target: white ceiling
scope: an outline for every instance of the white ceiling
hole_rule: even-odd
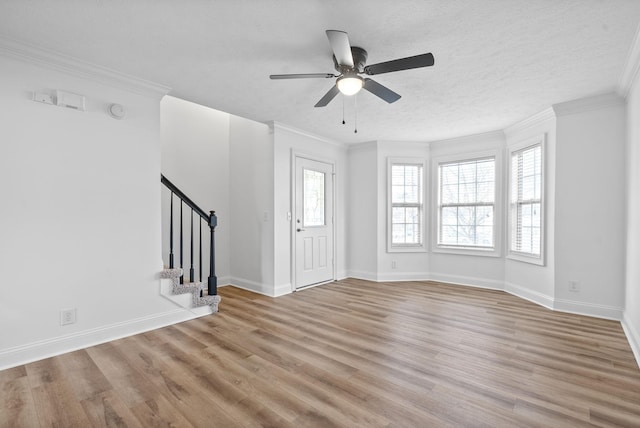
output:
[[[624,67],[640,18],[640,0],[361,0],[355,1],[295,0],[1,0],[0,5],[0,35],[45,48],[171,87],[172,95],[261,122],[272,120],[343,142],[382,140],[431,141],[500,129],[559,102],[615,90]],[[352,45],[367,49],[370,64],[432,51],[436,66],[375,76],[375,80],[403,96],[397,103],[388,104],[364,90],[357,98],[358,134],[353,133],[354,106],[352,97],[345,100],[347,126],[341,125],[343,104],[340,95],[324,108],[312,107],[329,89],[333,81],[326,79],[270,81],[269,74],[334,72],[329,44],[324,33],[325,29],[347,30]]]

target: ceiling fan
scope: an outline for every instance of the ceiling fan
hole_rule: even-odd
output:
[[[316,103],[314,107],[324,107],[340,92],[346,95],[354,95],[363,88],[387,102],[392,103],[398,100],[401,96],[393,91],[369,78],[362,78],[359,74],[374,75],[435,65],[433,54],[428,53],[365,66],[367,58],[367,51],[359,47],[351,46],[346,31],[327,30],[326,34],[332,49],[334,65],[339,74],[327,73],[292,74],[282,74],[270,75],[271,79],[327,78],[336,78],[336,84]]]

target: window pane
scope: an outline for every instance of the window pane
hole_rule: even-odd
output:
[[[493,206],[482,206],[476,208],[476,225],[483,226],[493,226]]]
[[[400,244],[405,243],[405,225],[403,224],[394,224],[392,230],[392,238],[394,243],[396,243]]]
[[[440,220],[442,225],[454,225],[454,226],[458,224],[457,218],[458,216],[457,211],[457,207],[443,207],[441,210],[441,218]]]
[[[441,189],[441,202],[444,204],[449,204],[458,203],[458,190],[459,186],[456,184],[451,185],[443,185]]]
[[[474,183],[476,180],[476,163],[461,163],[459,171],[459,183]]]
[[[312,226],[320,226],[325,224],[325,174],[318,171],[303,169],[303,223],[305,227]]]
[[[485,202],[489,203],[494,202],[495,196],[495,182],[480,182],[477,186],[477,202]]]
[[[407,207],[405,210],[405,222],[407,223],[418,224],[419,222],[419,209],[416,207]]]
[[[484,161],[478,162],[477,169],[477,182],[493,182],[495,175],[495,160],[486,160]]]
[[[442,226],[441,230],[440,243],[447,245],[457,245],[457,226]]]
[[[404,186],[399,186],[396,185],[392,186],[392,203],[404,203],[405,201],[405,196],[404,192],[405,190]]]
[[[405,208],[403,207],[393,207],[392,210],[392,223],[396,224],[397,223],[404,223],[405,221]]]
[[[443,165],[441,169],[441,181],[443,185],[454,184],[458,184],[458,164],[452,165]]]
[[[542,244],[541,236],[542,160],[542,145],[537,145],[512,153],[511,162],[511,168],[510,195],[512,207],[510,214],[511,227],[510,231],[511,235],[510,246],[513,251],[539,256]]]
[[[476,226],[476,241],[478,245],[485,247],[493,247],[493,228],[489,226]]]
[[[476,182],[466,183],[460,185],[460,190],[459,195],[460,193],[459,202],[462,203],[473,203],[477,202],[476,187]]]
[[[458,226],[458,245],[471,246],[475,244],[475,227],[472,225],[467,225],[463,226]]]

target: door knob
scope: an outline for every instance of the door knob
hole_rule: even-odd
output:
[[[298,228],[297,231],[298,232],[304,231],[305,229]]]

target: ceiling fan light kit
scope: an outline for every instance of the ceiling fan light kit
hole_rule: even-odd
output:
[[[333,52],[334,67],[340,74],[336,75],[328,73],[270,75],[271,79],[327,78],[337,78],[334,86],[316,103],[314,107],[324,107],[339,93],[349,96],[357,94],[363,88],[390,104],[396,101],[402,97],[393,91],[369,78],[362,78],[358,74],[374,75],[417,68],[434,66],[434,58],[432,54],[428,53],[365,66],[367,58],[367,51],[359,47],[351,47],[346,31],[327,30],[326,34]]]
[[[354,74],[349,75],[344,75],[337,78],[336,84],[340,92],[345,95],[349,96],[354,95],[362,89],[364,85],[364,79]]]

